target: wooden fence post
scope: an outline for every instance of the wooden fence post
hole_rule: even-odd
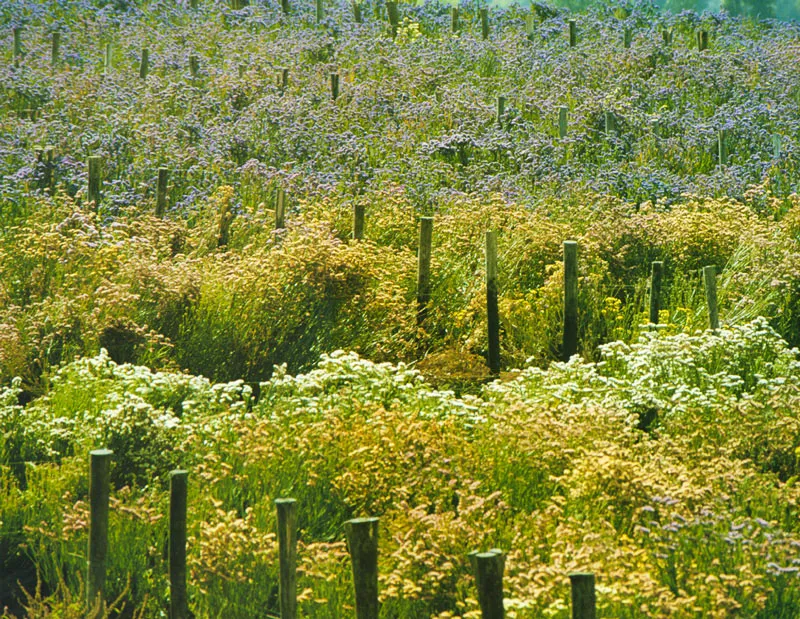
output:
[[[485,235],[486,287],[487,317],[488,347],[488,365],[492,375],[498,375],[500,371],[499,312],[498,305],[497,272],[497,231],[487,231]]]
[[[389,21],[391,29],[392,37],[396,37],[398,25],[399,25],[399,13],[398,4],[396,0],[388,0],[386,3],[386,7]]]
[[[52,193],[54,183],[53,182],[54,157],[55,151],[54,147],[48,145],[42,150],[37,150],[37,163],[39,178],[38,187],[43,190],[48,189]]]
[[[281,619],[296,619],[297,615],[296,567],[297,563],[297,526],[296,521],[297,503],[295,499],[276,499],[278,535],[280,580],[279,582],[280,614]]]
[[[336,101],[339,95],[339,74],[335,72],[330,72],[330,87],[331,97],[332,101]]]
[[[572,619],[596,619],[596,607],[595,578],[594,574],[588,573],[576,573],[570,574],[572,606]]]
[[[149,48],[143,48],[141,56],[139,75],[140,79],[146,79],[149,72]]]
[[[576,241],[564,241],[563,246],[564,284],[564,317],[562,353],[564,361],[568,361],[577,352],[578,330],[578,284],[577,251],[578,245]]]
[[[728,161],[728,156],[727,133],[726,129],[723,128],[718,130],[718,157],[719,165],[727,165]]]
[[[53,32],[51,40],[51,63],[54,67],[58,64],[60,52],[60,48],[61,36],[60,32]]]
[[[451,32],[456,35],[460,29],[459,14],[459,10],[457,6],[452,6],[450,10],[451,24]]]
[[[105,46],[104,59],[104,75],[110,74],[112,68],[113,56],[113,50],[112,43],[108,42]]]
[[[279,91],[283,94],[288,84],[289,69],[284,67],[277,70],[277,84]]]
[[[659,261],[654,261],[651,265],[650,299],[649,308],[649,323],[656,325],[659,321],[659,315],[661,307],[661,289],[663,269],[663,262]]]
[[[276,192],[275,205],[275,228],[276,230],[285,228],[285,218],[286,196],[286,191],[282,188],[278,188]]]
[[[698,50],[702,52],[708,48],[709,36],[707,31],[703,30],[697,30],[697,40]]]
[[[773,134],[772,136],[773,152],[773,157],[778,160],[781,156],[782,144],[782,136],[779,134]]]
[[[609,109],[604,112],[604,122],[606,136],[616,132],[617,125],[615,113]]]
[[[662,32],[662,38],[664,45],[669,46],[671,46],[673,37],[672,30],[668,29],[663,29]]]
[[[365,208],[363,203],[355,203],[353,207],[353,240],[360,240],[363,238],[365,219]]]
[[[170,590],[170,619],[189,619],[190,615],[188,604],[186,574],[187,507],[187,492],[188,472],[184,470],[173,470],[170,474],[170,510],[169,533],[169,568]]]
[[[290,12],[290,5],[289,0],[281,0],[281,8],[284,15],[288,15]]]
[[[156,201],[155,216],[158,218],[163,218],[166,212],[169,171],[166,167],[162,167],[158,169],[156,189]]]
[[[100,156],[90,156],[88,159],[88,174],[87,199],[91,209],[97,211],[101,197],[101,192],[102,160]]]
[[[346,522],[345,526],[349,550],[351,556],[355,594],[356,619],[377,619],[379,607],[378,600],[378,518],[358,518]]]
[[[568,126],[568,108],[565,106],[560,106],[559,111],[558,130],[559,128],[559,137],[563,139],[567,136]]]
[[[315,4],[316,12],[316,18],[317,24],[324,20],[324,11],[323,0],[316,0]]]
[[[106,563],[108,547],[109,498],[110,492],[110,463],[113,452],[107,449],[90,451],[90,519],[88,553],[87,604],[87,608],[91,617],[102,617],[105,600],[104,596],[106,573]]]
[[[494,549],[488,552],[482,553],[475,552],[470,554],[470,558],[475,576],[479,604],[481,609],[482,619],[504,619],[504,611],[503,577],[505,562],[505,556],[500,550]]]
[[[496,100],[496,120],[498,125],[502,127],[502,121],[505,114],[505,108],[506,100],[505,96],[499,95]]]
[[[623,44],[625,49],[630,49],[632,41],[632,33],[629,28],[625,28],[623,32]]]
[[[14,27],[13,30],[13,57],[15,62],[17,62],[21,59],[22,55],[22,27]]]
[[[200,68],[199,67],[199,57],[193,54],[189,58],[189,64],[190,76],[194,79],[198,78]]]
[[[417,323],[418,327],[422,326],[427,318],[428,306],[431,294],[430,277],[430,268],[432,252],[433,217],[420,217],[418,257],[417,290]]]
[[[363,23],[362,8],[359,0],[354,0],[352,5],[353,9],[354,21],[359,24]]]
[[[709,325],[712,330],[719,330],[719,323],[717,299],[716,274],[716,267],[713,265],[703,267],[703,276],[705,292],[708,310]]]
[[[487,40],[489,37],[490,28],[489,30],[488,8],[481,8],[479,12],[480,16],[481,28],[482,40]]]
[[[577,44],[577,25],[576,20],[569,20],[568,24],[569,30],[569,46],[574,48]]]

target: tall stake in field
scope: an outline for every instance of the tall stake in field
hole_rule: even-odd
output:
[[[187,492],[188,472],[183,470],[173,470],[170,474],[170,509],[169,532],[169,568],[170,590],[170,619],[189,619],[190,615],[188,604],[186,576],[187,506]]]
[[[459,7],[454,6],[450,8],[451,24],[451,33],[456,34],[460,31],[459,13]]]
[[[577,253],[578,245],[576,241],[564,241],[563,246],[564,280],[564,317],[562,353],[564,361],[568,361],[577,352],[578,332],[578,282]]]
[[[363,22],[362,9],[360,2],[357,0],[352,3],[354,19],[356,23],[360,24]]]
[[[296,576],[297,552],[297,528],[296,519],[297,503],[295,499],[277,499],[275,503],[277,511],[280,580],[279,582],[280,614],[281,619],[296,619],[297,615]]]
[[[360,240],[363,238],[365,221],[365,208],[363,203],[356,202],[353,207],[353,240]]]
[[[323,0],[316,0],[316,20],[319,24],[324,18],[324,9]]]
[[[782,136],[779,134],[773,134],[772,138],[773,150],[773,157],[778,160],[781,156],[782,144]]]
[[[110,483],[110,463],[113,451],[105,449],[90,451],[90,517],[88,555],[87,602],[90,619],[104,616],[103,608],[105,601],[104,594],[106,575],[106,563],[108,548],[108,527]]]
[[[569,46],[574,48],[577,44],[577,25],[575,20],[569,20],[568,25],[569,31],[568,29],[569,35]]]
[[[623,34],[623,45],[625,49],[629,49],[631,47],[632,39],[632,33],[629,28],[625,28]]]
[[[661,291],[663,268],[663,262],[659,261],[654,261],[651,265],[650,299],[649,306],[649,322],[654,325],[658,324],[661,304]]]
[[[356,619],[377,619],[379,610],[378,597],[378,518],[358,518],[346,522],[345,527],[348,545],[352,563],[353,577],[355,593]]]
[[[333,71],[330,75],[330,87],[331,97],[332,101],[337,101],[339,94],[339,85],[340,81],[339,74]]]
[[[588,573],[576,573],[570,574],[572,606],[572,619],[596,619],[596,605],[595,582],[594,574]]]
[[[565,106],[561,106],[559,109],[559,119],[558,121],[559,137],[563,139],[567,136],[568,126],[568,108]]]
[[[104,61],[104,75],[110,74],[112,66],[113,56],[113,48],[111,42],[105,44]]]
[[[156,203],[155,216],[158,218],[163,218],[166,211],[169,171],[167,168],[161,167],[158,171],[156,190]]]
[[[488,8],[481,8],[479,12],[481,25],[481,32],[483,41],[489,39],[489,34],[490,30],[489,27]]]
[[[61,36],[60,32],[53,32],[51,40],[51,63],[54,67],[58,64],[60,51]]]
[[[288,84],[289,68],[279,68],[277,71],[277,85],[280,92],[283,95]]]
[[[697,40],[698,51],[704,51],[708,48],[709,38],[708,32],[704,30],[698,30],[696,34]]]
[[[493,550],[483,553],[471,553],[470,557],[474,571],[478,595],[478,601],[481,609],[482,619],[504,619],[504,611],[503,577],[505,562],[504,554],[498,550]]]
[[[392,37],[396,37],[398,25],[399,25],[399,14],[398,3],[394,0],[390,0],[386,2],[388,18],[390,25]]]
[[[194,79],[198,78],[199,72],[199,60],[198,56],[194,55],[190,55],[189,60],[189,64],[190,76]]]
[[[290,5],[289,0],[281,0],[281,5],[282,11],[284,15],[288,15],[290,12]]]
[[[720,165],[727,165],[728,161],[727,131],[723,128],[718,131],[718,160]]]
[[[100,156],[90,156],[88,159],[88,172],[87,199],[92,210],[97,210],[101,199],[101,190],[102,160]]]
[[[275,230],[282,229],[286,226],[285,225],[286,191],[282,188],[278,188],[276,192],[275,205]]]
[[[420,217],[418,259],[417,288],[417,324],[420,328],[424,323],[427,317],[428,306],[431,294],[430,277],[430,268],[432,252],[432,243],[433,221],[433,217]]]
[[[143,48],[141,56],[139,75],[140,79],[146,79],[149,72],[149,48]]]
[[[717,299],[716,272],[716,267],[713,265],[703,267],[703,276],[705,292],[708,310],[709,325],[712,330],[719,330],[719,323]]]
[[[497,231],[487,231],[485,237],[486,286],[487,320],[488,344],[488,364],[490,371],[493,375],[499,374],[500,368],[499,310],[498,305],[497,270]]]
[[[496,120],[498,125],[502,127],[502,123],[505,112],[505,108],[506,100],[505,96],[499,95],[501,96],[497,96],[496,103]]]
[[[21,59],[22,55],[22,27],[14,27],[13,30],[13,53],[14,61],[17,62]]]
[[[55,151],[54,147],[49,145],[42,149],[37,150],[36,154],[39,177],[38,188],[44,190],[49,190],[52,195],[53,184],[54,157]]]

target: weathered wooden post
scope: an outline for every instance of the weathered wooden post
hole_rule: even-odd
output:
[[[650,299],[649,302],[649,322],[654,325],[659,323],[659,315],[661,307],[661,292],[663,268],[663,262],[659,261],[654,261],[651,265]]]
[[[727,165],[728,161],[728,156],[727,133],[726,129],[722,128],[718,130],[718,157],[719,165]]]
[[[363,23],[362,8],[360,2],[357,0],[355,0],[352,5],[353,9],[354,21],[359,24]]]
[[[595,578],[594,574],[588,573],[576,573],[570,574],[572,607],[572,619],[596,619],[596,605]]]
[[[324,17],[324,9],[323,0],[315,0],[316,14],[316,19],[317,23],[323,22]]]
[[[617,126],[616,117],[613,111],[607,109],[604,113],[604,119],[605,133],[609,136],[616,132]]]
[[[352,235],[354,240],[360,240],[363,238],[365,219],[365,208],[363,203],[355,203],[353,207],[353,231]]]
[[[187,492],[188,472],[184,470],[173,470],[170,474],[170,510],[169,533],[169,568],[170,590],[170,619],[189,619],[190,615],[188,604],[186,574],[187,509]]]
[[[559,137],[563,139],[567,136],[568,126],[568,108],[565,106],[560,106],[559,111],[559,118],[558,123]]]
[[[708,48],[709,36],[707,30],[697,30],[697,39],[698,51],[704,51]]]
[[[568,24],[569,32],[569,46],[574,48],[577,44],[577,27],[576,20],[569,20]]]
[[[297,554],[297,524],[296,520],[297,504],[295,499],[276,499],[279,554],[279,564],[280,578],[279,583],[280,615],[281,619],[297,619],[297,593],[296,576]]]
[[[451,24],[451,33],[456,34],[460,31],[459,13],[459,8],[456,6],[452,6],[450,10]]]
[[[578,245],[576,241],[564,241],[563,246],[564,281],[564,320],[562,353],[564,361],[568,361],[577,352],[578,332],[578,282],[577,253]]]
[[[388,0],[386,3],[387,14],[390,25],[392,37],[396,37],[398,25],[399,25],[399,13],[398,4],[396,0]]]
[[[481,27],[482,40],[488,40],[490,31],[489,24],[489,15],[488,8],[481,8],[479,12],[480,17]]]
[[[625,49],[630,49],[632,41],[632,33],[630,28],[625,28],[623,32],[623,44]]]
[[[424,323],[427,316],[428,306],[431,294],[430,277],[430,268],[432,252],[432,243],[433,221],[433,217],[420,217],[418,257],[417,290],[417,324],[420,328]]]
[[[277,84],[280,92],[284,93],[288,84],[289,68],[279,68],[277,71]]]
[[[703,267],[703,276],[705,292],[708,309],[709,325],[712,330],[719,330],[719,323],[717,299],[716,272],[716,267],[713,265]]]
[[[486,283],[488,350],[488,364],[490,371],[493,375],[498,375],[500,371],[499,311],[498,306],[497,271],[497,231],[487,231],[485,237]]]
[[[88,159],[88,171],[87,198],[90,208],[96,211],[100,203],[101,195],[102,158],[99,156],[90,156]]]
[[[339,74],[335,72],[330,72],[330,87],[331,97],[332,101],[336,101],[339,95]]]
[[[230,210],[230,200],[221,200],[218,223],[217,247],[220,248],[227,246],[230,234],[230,227],[233,218],[233,214]]]
[[[13,57],[15,62],[17,62],[21,59],[22,55],[22,27],[13,27]]]
[[[779,134],[773,134],[772,138],[773,150],[773,157],[778,160],[781,156],[782,146],[782,136]]]
[[[377,619],[379,610],[378,597],[378,518],[358,518],[346,522],[345,527],[352,566],[355,595],[356,619]]]
[[[499,126],[502,126],[502,123],[505,112],[505,108],[506,100],[505,96],[499,95],[496,100],[496,121]]]
[[[104,59],[104,75],[107,75],[111,72],[113,60],[113,50],[112,43],[108,42],[105,46]]]
[[[673,34],[671,29],[662,29],[662,39],[665,46],[672,46]]]
[[[475,552],[469,554],[475,577],[479,603],[483,619],[504,619],[504,611],[503,575],[505,564],[505,557],[501,550],[494,549],[484,553]]]
[[[169,171],[166,167],[162,167],[158,169],[156,189],[156,201],[155,216],[158,218],[163,218],[166,212],[167,194]]]
[[[276,192],[275,205],[275,229],[277,230],[285,228],[285,218],[286,196],[286,191],[282,188],[278,188]]]
[[[189,62],[190,76],[194,79],[198,78],[199,72],[199,59],[197,55],[192,54],[189,58]]]
[[[48,145],[43,149],[37,150],[36,155],[39,178],[38,185],[39,189],[52,191],[53,187],[53,180],[54,158],[55,150],[53,146]]]
[[[88,555],[87,608],[92,619],[104,616],[103,608],[105,603],[104,597],[106,574],[106,563],[108,547],[109,498],[110,492],[110,463],[113,452],[107,449],[90,451],[90,517]]]
[[[141,56],[139,75],[140,79],[146,79],[149,72],[149,48],[143,48]]]
[[[60,52],[61,32],[53,32],[51,39],[51,63],[54,67],[58,64]]]
[[[281,8],[284,15],[288,15],[290,12],[290,5],[289,0],[281,0]]]

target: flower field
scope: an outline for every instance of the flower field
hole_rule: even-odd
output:
[[[169,617],[169,471],[188,470],[187,571],[189,608],[199,618],[280,616],[276,498],[297,498],[297,608],[299,617],[334,619],[354,616],[353,578],[343,523],[355,517],[378,516],[380,618],[481,618],[470,552],[504,550],[505,615],[512,618],[570,618],[570,573],[595,573],[598,617],[800,617],[800,196],[800,24],[687,11],[670,14],[642,1],[574,13],[535,2],[532,7],[394,3],[126,0],[31,0],[0,4],[0,606],[6,617],[84,617],[86,606],[90,450],[113,450],[106,592],[111,617]],[[496,231],[500,374],[491,373],[484,243],[486,231]],[[577,356],[565,358],[563,242],[577,240]],[[702,268],[715,266],[720,329],[710,330]],[[652,262],[664,263],[658,325],[648,324]],[[420,218],[433,221],[429,276],[421,277]]]

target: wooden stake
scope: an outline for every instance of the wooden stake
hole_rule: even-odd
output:
[[[36,154],[39,177],[38,188],[44,190],[49,190],[52,194],[53,184],[54,154],[56,150],[51,146],[46,146],[43,150],[39,149]]]
[[[773,157],[778,160],[781,156],[782,144],[782,136],[779,134],[773,134],[772,138],[773,148]]]
[[[489,26],[489,13],[487,8],[481,8],[479,12],[480,17],[481,25],[482,40],[488,40],[490,31]]]
[[[456,34],[460,31],[459,14],[459,10],[457,6],[452,6],[450,10],[451,24],[451,33]]]
[[[433,221],[433,217],[420,217],[418,259],[417,290],[417,325],[422,326],[427,316],[427,312],[431,294],[430,283],[430,268],[432,252],[432,243]]]
[[[360,240],[363,238],[365,219],[365,209],[364,205],[360,203],[355,203],[353,209],[353,240]]]
[[[564,321],[562,353],[564,362],[568,360],[577,353],[578,331],[578,285],[577,252],[578,246],[576,241],[564,241],[563,246],[564,276]]]
[[[649,308],[649,323],[655,325],[659,323],[659,315],[661,307],[661,291],[663,268],[663,262],[659,261],[654,261],[651,265],[650,299]]]
[[[199,73],[199,60],[198,56],[194,55],[190,55],[189,60],[189,64],[190,74],[193,79],[198,77]]]
[[[146,79],[149,72],[149,49],[145,47],[142,51],[141,58],[139,74],[140,79]]]
[[[572,610],[572,619],[596,619],[596,605],[595,582],[594,574],[584,573],[570,574],[571,586]]]
[[[279,89],[281,93],[284,93],[288,84],[289,68],[280,68],[277,72],[277,84]]]
[[[330,75],[330,87],[331,97],[333,101],[336,101],[339,95],[339,74],[333,71]]]
[[[565,106],[561,106],[559,109],[559,119],[558,123],[559,131],[559,137],[563,139],[567,136],[568,124],[568,108]]]
[[[277,511],[279,555],[280,579],[279,583],[280,613],[281,619],[297,619],[297,594],[296,575],[297,553],[297,529],[296,518],[297,504],[296,499],[277,499],[275,503]]]
[[[104,595],[106,575],[106,563],[108,547],[109,496],[110,492],[110,463],[113,452],[107,449],[90,451],[90,518],[88,556],[87,607],[92,618],[105,616],[103,610],[105,603]]]
[[[13,30],[13,56],[16,63],[22,56],[22,27],[14,27]]]
[[[702,52],[708,48],[709,36],[707,31],[703,30],[699,30],[697,33],[697,40],[698,50]]]
[[[625,28],[623,34],[623,44],[625,49],[629,49],[631,47],[632,39],[632,33],[629,28]]]
[[[169,170],[162,166],[158,171],[156,190],[156,203],[155,216],[158,218],[163,218],[166,211]]]
[[[281,4],[282,12],[287,16],[290,12],[290,7],[289,0],[281,0]]]
[[[577,25],[575,20],[569,20],[568,24],[569,26],[569,46],[574,48],[577,44]]]
[[[378,600],[378,518],[358,518],[346,522],[345,527],[350,555],[352,562],[353,578],[355,593],[356,619],[377,619],[379,607]]]
[[[91,209],[97,211],[101,197],[102,158],[99,156],[90,156],[88,159],[88,175],[87,200]]]
[[[111,42],[105,44],[104,63],[104,74],[107,75],[110,73],[112,67],[113,55],[113,50]]]
[[[668,47],[672,45],[673,34],[671,29],[662,29],[662,39],[664,44]]]
[[[183,470],[173,470],[170,474],[170,510],[169,533],[169,567],[170,589],[170,619],[189,619],[190,615],[188,604],[186,576],[187,507],[187,492],[188,472]]]
[[[51,64],[54,66],[58,65],[60,52],[61,32],[53,32],[51,42]]]
[[[316,20],[319,24],[324,18],[324,11],[323,0],[316,0]]]
[[[615,115],[613,111],[607,110],[604,114],[605,134],[610,135],[616,132],[617,124]]]
[[[474,553],[470,555],[474,570],[478,595],[478,599],[483,619],[504,619],[503,576],[505,561],[504,555],[499,549],[483,553]]]
[[[720,165],[727,165],[728,161],[727,133],[725,128],[718,130],[718,160]]]
[[[396,37],[398,25],[399,25],[399,14],[398,3],[394,0],[388,0],[386,3],[386,7],[389,21],[391,29],[392,37]]]
[[[498,375],[500,371],[499,313],[498,304],[497,269],[497,231],[487,231],[485,235],[486,283],[488,348],[488,364],[490,371],[493,375]]]
[[[285,216],[286,194],[283,188],[278,188],[276,193],[275,210],[275,228],[276,230],[285,228]]]
[[[505,96],[499,95],[501,96],[497,96],[496,105],[496,120],[498,125],[502,126],[502,122],[505,112],[505,108],[506,100]]]
[[[716,267],[713,265],[703,267],[703,276],[705,292],[708,310],[709,325],[712,330],[719,330],[719,322],[717,300],[716,273]]]
[[[360,2],[356,0],[352,5],[353,9],[354,21],[359,24],[363,23],[362,8]]]

